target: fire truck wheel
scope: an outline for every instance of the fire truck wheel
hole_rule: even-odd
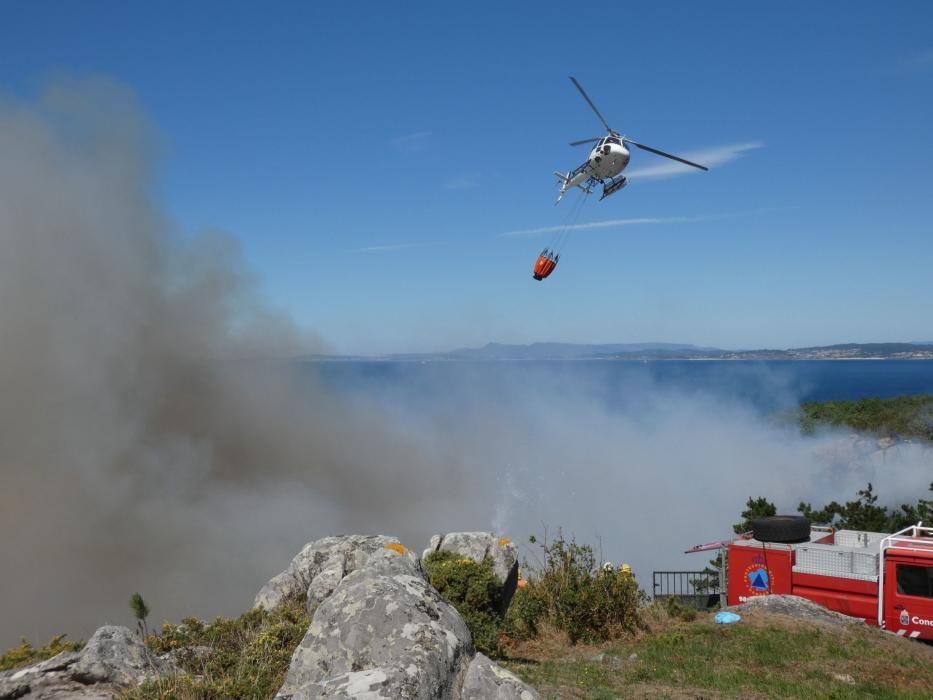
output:
[[[755,539],[762,542],[789,543],[797,543],[809,541],[810,535],[810,522],[805,516],[779,515],[760,518],[752,522],[752,531]]]

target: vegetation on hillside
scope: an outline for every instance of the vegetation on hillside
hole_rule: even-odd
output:
[[[181,668],[188,674],[151,681],[118,696],[118,700],[155,700],[159,698],[172,698],[176,700],[222,700],[230,698],[245,700],[263,700],[274,696],[283,683],[293,653],[311,624],[303,598],[295,598],[272,610],[254,609],[234,619],[218,619],[209,623],[193,618],[184,619],[180,625],[165,624],[159,633],[149,635],[145,643],[156,654],[170,654]]]
[[[920,439],[933,442],[933,395],[904,396],[886,399],[870,398],[853,401],[831,401],[801,404],[797,419],[802,431],[809,434],[815,432],[820,426],[843,427],[884,436]]]
[[[0,656],[0,672],[31,665],[45,660],[65,651],[80,651],[84,644],[82,641],[64,641],[65,633],[53,637],[45,646],[35,647],[23,638],[20,645],[10,648]]]

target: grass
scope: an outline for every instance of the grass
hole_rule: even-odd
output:
[[[762,613],[748,613],[739,624],[726,626],[714,625],[711,615],[702,614],[693,622],[672,619],[653,605],[651,631],[614,644],[575,650],[557,643],[513,647],[510,660],[501,663],[539,690],[544,698],[584,698],[589,699],[655,697],[684,698],[809,698],[843,700],[851,698],[927,699],[933,696],[933,647],[887,635],[875,629],[861,627],[841,629],[810,624],[790,618]]]
[[[69,642],[64,641],[65,633],[51,639],[45,646],[33,647],[30,643],[23,639],[20,645],[10,648],[0,656],[0,672],[14,669],[31,665],[53,657],[64,651],[78,651],[84,646],[82,641]]]
[[[304,600],[295,598],[272,610],[252,610],[234,619],[217,619],[210,623],[195,619],[186,619],[179,625],[165,624],[159,634],[150,635],[146,644],[156,654],[171,653],[180,667],[188,674],[148,682],[118,696],[118,700],[149,700],[162,699],[185,700],[222,700],[233,698],[240,700],[261,700],[273,697],[284,681],[292,655],[310,625],[310,615],[306,612]]]

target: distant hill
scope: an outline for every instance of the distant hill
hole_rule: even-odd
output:
[[[715,348],[704,348],[688,344],[662,343],[592,344],[583,344],[541,342],[526,345],[491,343],[480,348],[458,349],[444,355],[464,359],[599,359],[630,355],[673,356],[691,355],[697,353],[722,352]]]
[[[783,350],[764,350],[746,351],[724,354],[723,359],[808,359],[907,359],[928,360],[933,359],[933,344],[901,343],[870,343],[864,344],[850,343],[826,346],[798,348]]]
[[[671,359],[770,360],[862,359],[933,359],[933,344],[895,343],[840,344],[828,346],[782,349],[730,350],[686,344],[648,343],[608,344],[537,343],[522,345],[491,343],[479,348],[457,350],[435,356],[444,359],[479,360],[543,360],[554,359],[659,360]]]
[[[354,356],[318,355],[305,358],[314,361],[459,361],[552,360],[806,360],[895,359],[933,360],[933,343],[902,342],[882,343],[853,343],[785,349],[729,350],[688,344],[668,343],[581,344],[550,342],[539,342],[530,344],[512,344],[490,343],[478,348],[465,348],[439,353],[412,353],[377,356]]]

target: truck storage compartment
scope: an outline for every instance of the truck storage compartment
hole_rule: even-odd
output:
[[[844,578],[815,574],[801,573],[794,566],[792,594],[809,599],[830,609],[854,617],[861,618],[872,624],[876,622],[878,599],[878,587],[875,579],[869,580],[854,578]]]

